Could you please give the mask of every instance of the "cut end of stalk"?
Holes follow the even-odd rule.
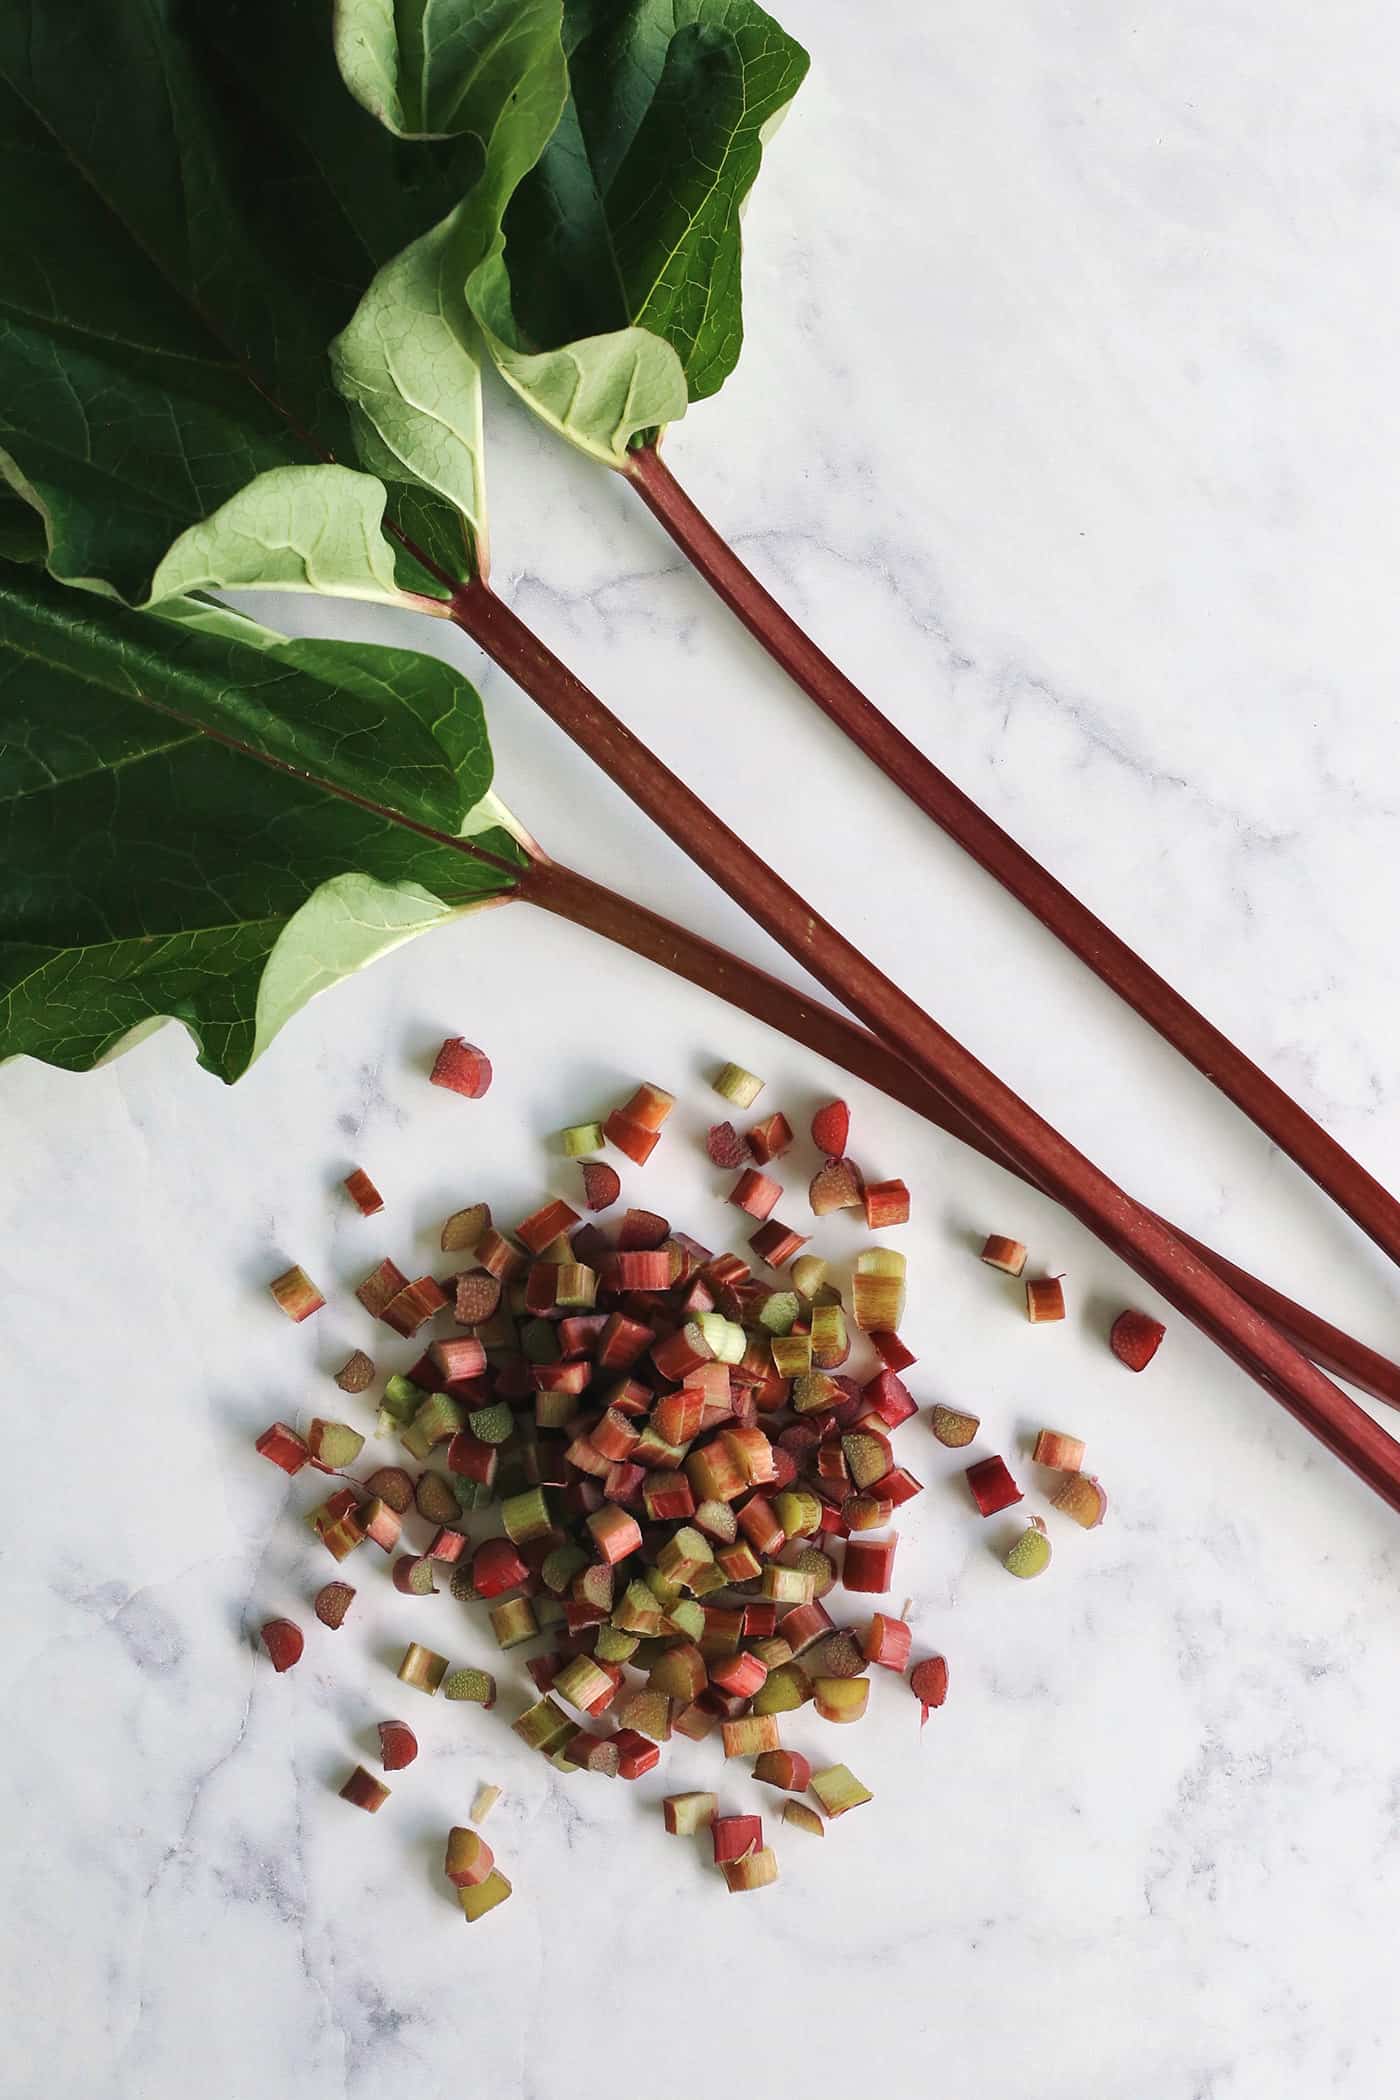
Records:
[[[460,1038],[444,1040],[437,1054],[430,1076],[431,1083],[470,1099],[478,1099],[485,1095],[492,1082],[493,1073],[490,1061],[482,1050]]]
[[[268,1287],[279,1307],[290,1320],[299,1324],[324,1307],[326,1299],[299,1265],[295,1265],[274,1279]]]
[[[1110,1344],[1113,1354],[1131,1371],[1142,1372],[1153,1359],[1165,1335],[1165,1325],[1141,1311],[1126,1309],[1115,1319],[1110,1334]]]
[[[980,1257],[983,1262],[1012,1277],[1019,1278],[1024,1270],[1028,1251],[1025,1245],[1014,1239],[993,1235],[985,1239]]]

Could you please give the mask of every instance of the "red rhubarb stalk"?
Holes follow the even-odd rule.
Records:
[[[1276,1083],[965,794],[851,682],[771,596],[679,486],[652,445],[630,454],[626,477],[692,565],[780,667],[892,782],[1240,1109],[1395,1260],[1400,1262],[1400,1203]]]

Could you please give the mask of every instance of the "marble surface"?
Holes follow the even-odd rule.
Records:
[[[382,1250],[425,1257],[444,1209],[484,1195],[509,1219],[564,1179],[546,1139],[646,1074],[683,1094],[677,1129],[629,1191],[718,1242],[733,1226],[692,1140],[713,1112],[703,1075],[725,1056],[761,1070],[796,1120],[834,1084],[821,1062],[647,968],[517,908],[423,941],[305,1012],[244,1084],[222,1090],[172,1029],[90,1079],[14,1063],[0,1075],[0,1250],[6,1283],[4,1878],[6,2090],[53,2100],[490,2093],[492,2100],[841,2089],[956,2100],[1371,2100],[1394,2087],[1393,1893],[1400,1860],[1398,1522],[1179,1320],[1148,1376],[1130,1380],[1103,1346],[1107,1317],[1144,1293],[1079,1229],[904,1113],[851,1086],[860,1159],[910,1181],[914,1390],[970,1407],[1026,1475],[1025,1435],[1044,1420],[1086,1435],[1114,1502],[1101,1534],[1058,1533],[1049,1576],[1015,1585],[922,1422],[898,1440],[930,1491],[907,1512],[897,1587],[952,1670],[949,1703],[923,1733],[897,1683],[880,1683],[863,1730],[794,1725],[796,1746],[849,1758],[878,1799],[818,1842],[784,1834],[779,1887],[737,1904],[654,1808],[662,1790],[717,1783],[737,1808],[759,1791],[686,1743],[637,1788],[556,1776],[510,1735],[521,1670],[492,1716],[431,1703],[395,1684],[390,1659],[414,1632],[461,1660],[488,1661],[489,1631],[450,1600],[411,1602],[352,1560],[356,1611],[278,1680],[251,1637],[332,1573],[294,1518],[315,1496],[252,1457],[251,1434],[337,1400],[326,1373],[370,1332],[346,1289]],[[815,65],[750,208],[747,358],[725,392],[672,434],[671,461],[763,575],[954,775],[1267,1065],[1392,1187],[1400,1182],[1400,974],[1393,920],[1400,598],[1394,589],[1400,29],[1379,0],[1183,0],[1167,11],[1099,0],[888,0],[878,9],[792,0]],[[495,402],[495,577],[519,608],[836,919],[1131,1189],[1382,1346],[1400,1344],[1393,1278],[1380,1256],[1235,1114],[858,763],[715,610],[629,496]],[[504,794],[551,849],[767,962],[767,944],[493,674],[484,676]],[[488,1829],[516,1897],[467,1932],[438,1872],[442,1834],[487,1778],[506,1789]],[[1070,1321],[1036,1332],[968,1243],[985,1229],[1015,1232],[1068,1281]],[[373,1822],[334,1795],[392,1713],[419,1727],[424,1754]],[[449,1029],[486,1042],[500,1077],[477,1107],[427,1088],[424,1052]],[[290,1258],[335,1288],[330,1310],[294,1331],[261,1287]],[[382,1181],[390,1210],[361,1222],[334,1190],[356,1160]],[[276,619],[386,637],[407,623],[279,604]],[[819,1243],[842,1260],[859,1236],[837,1219]]]

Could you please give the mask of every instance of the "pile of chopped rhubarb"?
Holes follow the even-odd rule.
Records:
[[[916,1360],[899,1336],[906,1302],[906,1258],[882,1243],[860,1250],[844,1285],[779,1209],[799,1210],[782,1176],[795,1134],[782,1112],[711,1126],[705,1152],[726,1173],[745,1251],[711,1250],[650,1209],[619,1206],[623,1182],[605,1147],[640,1169],[660,1143],[675,1097],[645,1083],[619,1108],[561,1132],[561,1177],[578,1175],[577,1203],[555,1193],[506,1231],[478,1199],[441,1225],[442,1272],[411,1277],[386,1254],[356,1289],[362,1307],[417,1357],[387,1375],[360,1349],[336,1374],[339,1388],[376,1410],[364,1428],[318,1415],[299,1429],[277,1421],[256,1440],[259,1452],[291,1476],[308,1467],[336,1481],[305,1520],[338,1567],[370,1545],[399,1593],[479,1606],[500,1658],[515,1650],[511,1727],[560,1772],[636,1780],[659,1764],[672,1737],[714,1741],[717,1761],[740,1760],[782,1799],[782,1821],[811,1834],[874,1797],[843,1762],[816,1766],[782,1734],[804,1707],[829,1724],[859,1722],[879,1671],[906,1681],[923,1723],[947,1696],[948,1666],[941,1654],[915,1655],[909,1605],[889,1610],[899,1546],[895,1515],[924,1492],[893,1440],[921,1411],[904,1378]],[[800,1198],[803,1216],[853,1209],[881,1235],[909,1220],[911,1195],[902,1180],[869,1181],[848,1155],[849,1109],[831,1101],[810,1122],[820,1162]],[[722,1814],[716,1793],[667,1796],[665,1828],[686,1836],[705,1830],[729,1890],[745,1893],[776,1881],[779,1865],[757,1815]],[[469,1626],[409,1643],[396,1672],[404,1687],[492,1709],[499,1699],[495,1671],[461,1659]],[[1076,1435],[1043,1428],[1030,1453],[1052,1508],[1088,1530],[1102,1522],[1108,1504]],[[484,1838],[464,1824],[447,1834],[446,1873],[471,1921],[512,1893]],[[993,1453],[965,1465],[971,1509],[992,1518],[1024,1500],[1006,1460]],[[490,1088],[491,1064],[472,1044],[445,1043],[432,1080],[474,1101]],[[1019,1579],[1037,1576],[1050,1564],[1049,1528],[1037,1515],[1006,1540],[1004,1566]],[[1161,1324],[1130,1310],[1114,1326],[1113,1353],[1139,1371],[1161,1342]],[[923,1418],[935,1445],[964,1451],[980,1432],[979,1417],[938,1402]],[[326,1305],[316,1285],[296,1267],[270,1285],[278,1305],[298,1322]],[[380,1720],[380,1765],[391,1774],[413,1763],[419,1744],[406,1721]],[[354,1585],[326,1580],[309,1605],[321,1628],[339,1630],[354,1606]],[[290,1619],[262,1627],[264,1649],[279,1674],[300,1661],[305,1635]],[[740,1116],[754,1108],[764,1082],[726,1065],[714,1085]],[[1026,1311],[1035,1324],[1066,1316],[1060,1278],[1027,1284]],[[374,1813],[391,1797],[385,1781],[356,1766],[340,1795]],[[1019,1280],[1028,1257],[1021,1242],[989,1237],[982,1259]],[[389,1215],[377,1186],[357,1167],[345,1192],[364,1217]],[[397,1445],[391,1461],[365,1466],[368,1436]]]

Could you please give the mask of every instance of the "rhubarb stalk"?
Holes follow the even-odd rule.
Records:
[[[1400,1259],[1400,1203],[1275,1082],[963,792],[854,685],[780,606],[676,482],[653,443],[631,452],[625,476],[688,560],[779,666],[896,786],[1243,1112],[1398,1263]]]

